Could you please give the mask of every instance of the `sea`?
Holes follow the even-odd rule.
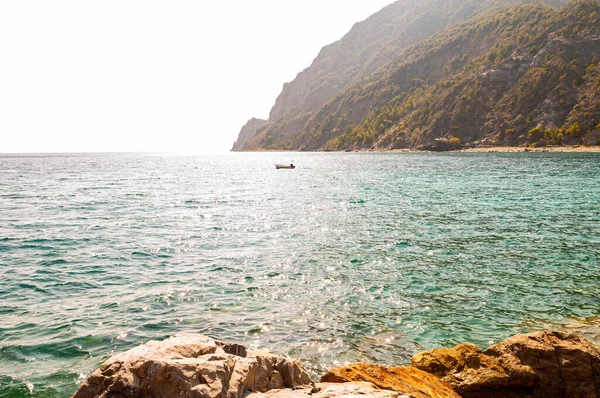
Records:
[[[145,342],[183,332],[198,333],[300,359],[315,379],[329,367],[362,360],[391,365],[407,365],[412,355],[423,350],[471,342],[484,348],[514,334],[548,328],[575,331],[600,344],[600,153],[237,153],[218,155],[160,154],[73,154],[0,155],[0,397],[68,397],[105,359]],[[275,170],[274,163],[295,164],[296,170]]]

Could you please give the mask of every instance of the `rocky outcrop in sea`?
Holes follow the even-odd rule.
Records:
[[[162,341],[152,341],[109,359],[80,386],[73,398],[144,397],[247,398],[294,398],[298,397],[329,398],[341,397],[416,398],[574,397],[600,397],[600,352],[585,339],[575,334],[550,331],[516,335],[483,351],[471,344],[462,344],[450,349],[436,349],[415,355],[412,359],[411,366],[389,367],[366,363],[352,364],[342,368],[331,369],[315,384],[297,360],[281,357],[266,351],[250,351],[244,346],[217,341],[201,335],[183,333]]]
[[[239,133],[237,141],[233,144],[232,151],[243,151],[245,146],[247,142],[253,138],[257,133],[257,131],[264,127],[267,123],[267,121],[262,119],[252,118],[242,127]]]

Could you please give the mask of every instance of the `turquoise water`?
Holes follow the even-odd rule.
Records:
[[[0,397],[56,397],[72,394],[80,382],[106,358],[151,339],[162,338],[182,330],[267,348],[302,359],[315,376],[328,367],[348,361],[368,360],[391,364],[405,364],[416,351],[468,341],[484,346],[518,332],[571,324],[586,325],[600,315],[600,154],[525,153],[513,154],[267,154],[208,156],[117,154],[0,157]],[[297,163],[297,170],[275,170],[273,163]]]

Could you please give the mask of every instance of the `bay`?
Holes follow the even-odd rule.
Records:
[[[238,153],[212,156],[156,154],[0,155],[0,397],[67,397],[104,359],[142,343],[184,331],[266,348],[302,360],[315,377],[330,366],[362,360],[405,365],[415,352],[469,341],[484,347],[516,333],[553,328],[575,328],[597,343],[600,308],[600,153]],[[275,170],[274,163],[296,163],[296,170]]]

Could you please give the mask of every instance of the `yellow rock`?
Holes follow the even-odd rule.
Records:
[[[445,383],[441,381],[438,377],[415,368],[407,367],[386,367],[374,364],[366,363],[356,363],[343,368],[337,368],[329,370],[321,379],[321,382],[335,383],[358,382],[370,382],[382,389],[390,390],[405,394],[413,395],[416,398],[460,398],[460,396]]]

